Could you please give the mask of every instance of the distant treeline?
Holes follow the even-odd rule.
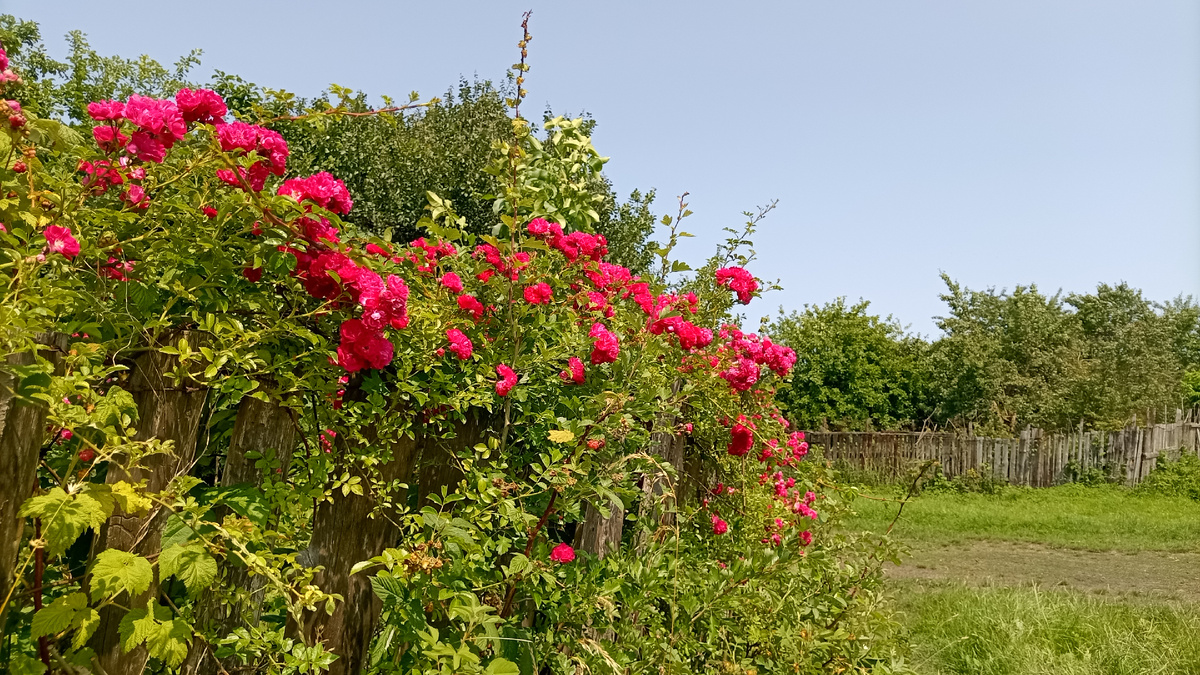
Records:
[[[843,430],[939,428],[984,435],[1011,435],[1028,425],[1048,429],[1119,427],[1134,419],[1173,417],[1175,409],[1200,404],[1200,306],[1189,296],[1161,303],[1151,301],[1126,283],[1101,285],[1091,294],[1045,295],[1034,285],[1005,290],[970,291],[945,275],[947,315],[936,318],[943,335],[933,340],[909,333],[892,318],[870,314],[868,301],[848,305],[844,299],[778,317],[769,332],[796,350],[798,359],[790,385],[782,395],[790,418],[802,428]]]

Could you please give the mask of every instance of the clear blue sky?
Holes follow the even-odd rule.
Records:
[[[787,289],[750,305],[751,316],[833,299],[863,297],[921,333],[935,333],[941,270],[973,288],[1036,282],[1043,290],[1088,291],[1101,281],[1128,281],[1156,299],[1200,293],[1200,4],[1192,0],[1095,0],[691,2],[483,2],[82,2],[55,0],[0,0],[3,11],[40,22],[52,51],[63,53],[62,33],[83,29],[100,53],[141,54],[170,62],[193,46],[204,49],[203,76],[218,68],[261,84],[312,96],[332,82],[377,94],[440,93],[462,75],[498,79],[515,59],[521,10],[534,9],[529,88],[533,110],[588,111],[600,122],[595,139],[618,190],[657,187],[662,211],[673,211],[673,196],[690,190],[692,239],[683,253],[702,259],[724,225],[738,225],[741,212],[777,198],[780,205],[760,233],[755,274],[780,281]]]

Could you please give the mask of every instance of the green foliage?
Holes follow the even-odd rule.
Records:
[[[847,308],[843,300],[779,317],[771,327],[772,336],[797,350],[798,364],[791,382],[780,392],[794,421],[803,428],[846,430],[941,427],[987,436],[1012,436],[1027,425],[1049,429],[1088,428],[1113,429],[1138,420],[1171,418],[1177,408],[1200,404],[1200,380],[1184,373],[1200,352],[1200,310],[1190,298],[1178,298],[1162,306],[1152,303],[1126,284],[1100,284],[1094,293],[1046,296],[1033,286],[1004,291],[966,289],[946,276],[948,315],[937,319],[943,335],[931,342],[906,334],[892,319],[869,315],[865,301]]]
[[[47,553],[52,556],[63,553],[85,530],[90,529],[98,532],[112,511],[110,503],[106,509],[104,504],[88,493],[69,494],[60,487],[54,487],[45,494],[33,497],[23,504],[20,511],[21,516],[38,518],[42,520],[43,532]]]
[[[974,587],[958,583],[927,583],[905,582],[897,586],[898,602],[914,648],[912,663],[920,673],[967,673],[982,675],[1107,675],[1115,673],[1191,673],[1200,668],[1200,617],[1194,604],[1158,602],[1141,598],[1106,598],[1074,591],[1023,587],[1012,588]]]
[[[213,582],[217,574],[217,562],[201,544],[190,544],[186,546],[174,545],[163,549],[158,560],[160,580],[173,575],[184,582],[190,595],[196,596]]]
[[[947,477],[939,465],[935,465],[932,469],[919,477],[910,470],[910,479],[904,483],[915,486],[914,493],[941,493],[998,495],[1010,486],[1004,479],[995,476],[990,465],[984,464],[977,470],[973,468],[953,477]]]
[[[87,640],[99,626],[100,616],[96,610],[88,606],[88,598],[83,592],[75,592],[58,598],[34,615],[31,626],[30,637],[50,636],[73,629],[76,631],[72,640],[72,648],[76,650],[82,649]]]
[[[794,349],[798,357],[791,380],[779,395],[791,419],[804,429],[833,428],[839,430],[890,429],[908,427],[921,418],[926,345],[918,339],[905,335],[902,328],[890,318],[884,319],[868,314],[869,303],[863,301],[848,307],[843,298],[823,306],[806,306],[804,311],[778,317],[769,330],[773,338]]]
[[[1180,336],[1178,322],[1173,322],[1143,298],[1141,292],[1123,283],[1115,286],[1100,284],[1094,294],[1068,296],[1067,301],[1074,309],[1084,343],[1083,355],[1088,371],[1073,388],[1073,417],[1084,420],[1085,425],[1109,428],[1125,424],[1133,413],[1177,407],[1183,365],[1174,346]]]
[[[1141,481],[1135,489],[1138,493],[1165,496],[1185,497],[1200,502],[1200,457],[1183,453],[1178,460],[1172,461],[1167,457],[1160,455],[1153,470]]]
[[[185,621],[172,618],[173,614],[170,609],[157,603],[152,598],[147,601],[146,609],[133,609],[122,618],[119,628],[123,651],[129,652],[144,644],[151,657],[158,659],[168,666],[173,667],[180,665],[188,653],[188,645],[192,636],[192,629]]]
[[[380,233],[390,231],[393,241],[408,242],[424,234],[416,223],[427,215],[428,191],[450,201],[475,234],[488,233],[495,222],[490,195],[499,189],[495,179],[483,172],[493,158],[493,144],[511,134],[511,123],[500,93],[488,83],[462,81],[455,90],[446,91],[439,102],[410,115],[344,117],[317,125],[285,124],[279,127],[292,149],[291,167],[301,175],[326,170],[345,181],[356,201],[349,220],[365,230]],[[286,108],[294,114],[331,103],[325,98],[310,101],[292,100]],[[365,95],[360,93],[338,103],[353,113],[369,110]],[[226,85],[217,91],[233,93]]]
[[[1007,435],[1024,425],[1060,427],[1071,422],[1073,411],[1068,406],[1070,386],[1083,370],[1081,346],[1073,318],[1058,296],[1044,296],[1035,286],[1014,288],[1013,292],[971,291],[943,276],[949,291],[941,297],[948,304],[949,314],[938,319],[938,326],[946,335],[934,344],[931,364],[941,419],[961,423],[978,435]]]
[[[1107,463],[1099,466],[1092,465],[1084,469],[1077,460],[1071,460],[1062,468],[1062,479],[1067,482],[1083,486],[1094,487],[1104,485],[1112,485],[1121,482],[1116,474],[1115,467]]]
[[[131,596],[135,596],[147,590],[154,581],[154,572],[150,562],[145,558],[132,553],[115,549],[107,549],[96,555],[96,561],[91,570],[91,593],[93,600],[115,597],[126,591]]]

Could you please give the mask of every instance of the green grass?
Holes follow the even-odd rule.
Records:
[[[964,674],[981,675],[1083,675],[1200,674],[1200,613],[1193,605],[1107,600],[1072,591],[1048,591],[1029,588],[969,588],[957,583],[903,582],[893,586],[913,651],[913,666],[920,675]]]
[[[1200,551],[1200,503],[1183,497],[1147,495],[1116,487],[1089,487],[1065,485],[1042,489],[1010,488],[998,495],[943,493],[925,493],[910,500],[892,534],[912,546],[956,543],[977,540],[1029,542],[1052,546],[1093,550],[1144,551]],[[848,529],[882,532],[896,513],[897,504],[858,498],[854,505],[858,515],[847,523]],[[895,492],[885,488],[864,488],[863,494],[895,498]]]

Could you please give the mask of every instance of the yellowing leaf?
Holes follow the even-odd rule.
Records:
[[[124,481],[119,481],[111,485],[112,494],[116,502],[126,514],[136,514],[148,511],[153,505],[153,501],[139,493],[138,488]]]
[[[47,553],[52,556],[63,553],[88,527],[98,531],[110,514],[111,510],[106,510],[103,503],[86,494],[71,495],[56,486],[46,494],[31,498],[24,503],[19,515],[41,518]]]
[[[569,443],[573,441],[575,437],[574,433],[568,430],[553,430],[549,432],[548,437],[551,442],[558,443]]]

